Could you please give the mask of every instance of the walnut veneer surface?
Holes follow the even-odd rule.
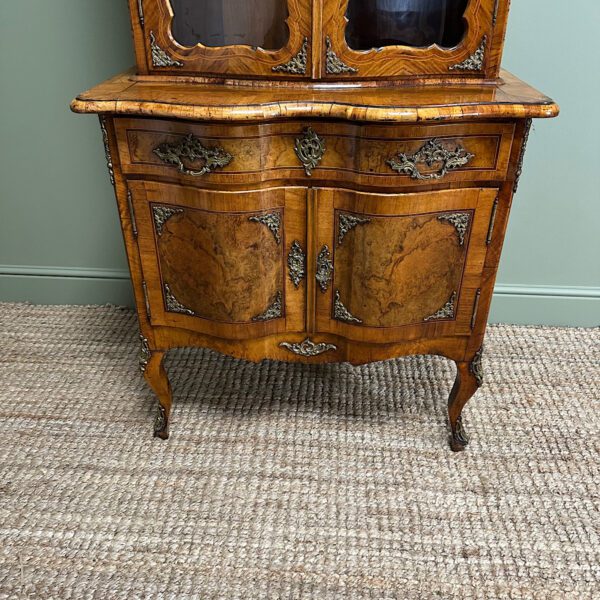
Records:
[[[155,75],[171,73],[279,80],[299,80],[322,79],[330,81],[359,80],[384,80],[402,78],[439,78],[445,76],[473,79],[493,79],[498,75],[503,50],[510,0],[470,0],[461,19],[464,31],[461,41],[453,47],[443,47],[437,44],[420,47],[384,44],[358,51],[349,47],[345,38],[348,0],[287,0],[288,16],[286,23],[289,33],[288,40],[283,47],[271,50],[258,47],[255,42],[218,47],[202,45],[202,41],[186,46],[178,42],[173,34],[173,10],[170,0],[129,0],[138,73]],[[205,28],[207,2],[201,8],[196,6],[196,13],[203,17],[198,29]],[[238,19],[256,0],[243,0],[238,8]],[[228,11],[235,10],[234,0],[222,3]],[[255,19],[259,19],[264,6],[254,11]],[[223,19],[228,19],[224,10]],[[248,22],[250,29],[255,24]]]
[[[488,313],[513,196],[517,188],[532,119],[557,116],[558,105],[509,73],[498,70],[508,7],[505,0],[470,0],[465,18],[469,26],[462,43],[453,49],[385,47],[381,52],[352,52],[342,40],[342,20],[347,0],[290,0],[290,39],[286,48],[269,52],[247,46],[181,48],[168,35],[169,13],[166,0],[130,0],[139,70],[123,73],[78,96],[71,105],[75,112],[99,114],[111,179],[114,183],[141,329],[141,370],[160,400],[154,435],[167,438],[173,398],[162,360],[169,348],[200,345],[246,360],[365,363],[411,354],[439,354],[456,361],[457,376],[448,404],[451,449],[462,450],[468,442],[460,414],[483,380],[482,351]]]
[[[543,118],[558,116],[558,106],[549,98],[506,71],[502,71],[499,79],[484,83],[475,82],[460,84],[448,81],[439,84],[393,85],[382,81],[379,87],[344,84],[329,86],[317,83],[300,85],[283,84],[259,85],[249,82],[231,82],[227,85],[200,82],[192,78],[172,77],[143,78],[129,70],[78,96],[72,103],[74,112],[115,113],[140,116],[165,117],[190,120],[227,121],[256,121],[287,118],[337,118],[352,121],[381,122],[416,122],[460,119]]]

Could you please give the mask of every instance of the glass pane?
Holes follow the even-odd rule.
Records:
[[[346,39],[349,47],[358,50],[365,50],[393,45],[424,47],[437,44],[443,47],[453,47],[459,44],[465,33],[465,23],[463,16],[469,0],[349,0],[347,13],[348,23],[346,31]]]
[[[285,21],[288,17],[287,0],[170,0],[174,15],[172,26],[172,35],[179,44],[188,47],[192,47],[199,43],[205,46],[216,47],[235,45],[246,45],[271,50],[277,50],[285,47],[289,34]]]

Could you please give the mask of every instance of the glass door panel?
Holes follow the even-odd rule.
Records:
[[[497,72],[499,55],[491,50],[504,33],[501,22],[494,20],[500,0],[330,0],[323,5],[323,33],[324,63],[321,73],[326,79],[368,79],[420,77],[479,78],[494,77]]]
[[[246,78],[309,79],[312,73],[312,48],[311,44],[312,0],[130,0],[130,4],[140,15],[140,27],[134,26],[140,74],[164,74],[237,77]]]
[[[174,15],[172,23],[172,35],[179,44],[186,47],[192,47],[198,44],[208,47],[222,47],[236,45],[243,45],[270,50],[277,50],[285,47],[290,36],[286,22],[289,15],[286,0],[170,0]]]
[[[434,44],[448,48],[456,46],[461,42],[465,33],[466,24],[463,18],[469,0],[349,0],[347,12],[348,25],[346,31],[346,40],[349,47],[356,50],[366,50],[388,46],[426,47]]]

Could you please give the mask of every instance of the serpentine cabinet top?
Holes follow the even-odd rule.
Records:
[[[258,86],[206,83],[184,78],[159,79],[138,77],[129,70],[79,95],[71,104],[72,110],[80,113],[117,114],[191,120],[215,120],[235,122],[298,118],[336,118],[354,121],[389,122],[403,122],[408,123],[468,119],[521,118],[550,118],[558,115],[559,107],[549,98],[506,71],[502,71],[500,79],[491,83],[450,83],[443,85],[385,85],[380,82],[377,87],[360,87],[349,84],[332,84],[293,86]]]

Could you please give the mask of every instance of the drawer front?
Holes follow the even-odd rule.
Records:
[[[299,188],[272,188],[264,191],[234,192],[215,192],[162,183],[131,181],[130,188],[135,215],[145,288],[147,310],[152,324],[177,327],[227,339],[246,339],[280,332],[304,330],[305,304],[304,254],[306,247],[306,190]],[[295,256],[297,265],[290,260]]]
[[[444,191],[403,194],[370,194],[345,190],[317,189],[319,218],[317,238],[317,330],[364,342],[389,343],[415,339],[471,334],[480,290],[487,246],[486,239],[498,189],[469,188]]]
[[[352,182],[358,185],[391,187],[445,184],[472,181],[501,181],[506,177],[514,131],[514,124],[499,122],[412,126],[398,125],[362,125],[353,123],[303,122],[239,125],[209,125],[150,119],[115,119],[122,168],[125,173],[177,179],[195,185],[227,183],[245,185],[275,180]]]

